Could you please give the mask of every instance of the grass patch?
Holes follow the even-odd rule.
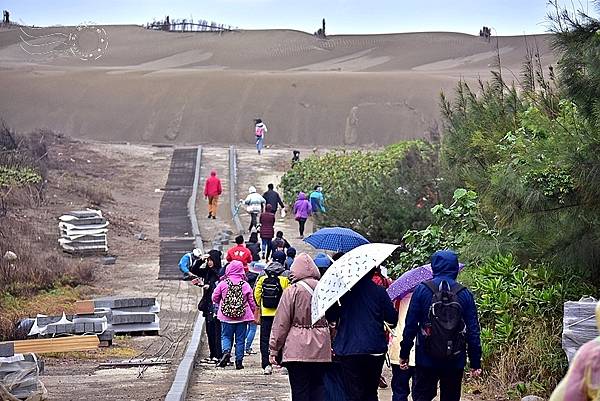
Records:
[[[70,190],[80,195],[89,201],[93,206],[100,206],[114,200],[111,189],[107,185],[106,183],[90,183],[88,179],[85,182],[79,181],[75,178],[69,186]]]
[[[84,291],[80,288],[74,288],[66,286],[62,286],[57,288],[41,292],[36,295],[24,297],[18,297],[6,292],[0,293],[0,340],[5,341],[16,338],[16,323],[20,320],[27,317],[34,317],[38,314],[53,315],[59,315],[63,312],[70,314],[74,314],[75,301],[82,299]]]

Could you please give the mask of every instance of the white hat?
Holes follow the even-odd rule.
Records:
[[[256,188],[254,186],[250,186],[249,188],[249,192],[250,194],[255,193],[256,193]]]
[[[194,248],[192,252],[195,257],[200,257],[202,254],[201,250],[197,248]]]

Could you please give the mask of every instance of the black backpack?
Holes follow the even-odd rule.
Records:
[[[278,305],[283,293],[283,289],[280,282],[278,275],[272,273],[266,272],[267,276],[262,283],[262,305],[266,308],[272,309],[277,308]]]
[[[442,281],[438,287],[433,281],[428,281],[424,283],[433,293],[432,302],[428,314],[429,322],[424,331],[425,339],[424,344],[424,348],[427,354],[434,358],[445,360],[456,358],[466,350],[466,326],[463,317],[463,309],[458,300],[458,294],[466,288],[457,282],[450,287],[447,281]]]

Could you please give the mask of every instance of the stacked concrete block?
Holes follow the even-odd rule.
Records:
[[[90,254],[104,253],[108,251],[107,238],[108,227],[109,223],[102,215],[101,210],[95,210],[89,209],[84,211],[71,211],[59,218],[59,227],[60,233],[59,244],[65,252],[81,255]]]
[[[134,334],[138,333],[153,334],[158,334],[160,327],[158,314],[160,311],[160,307],[155,298],[135,297],[110,297],[94,300],[96,308],[103,308],[111,310],[111,317],[109,321],[108,330],[117,333],[127,333]]]
[[[74,315],[68,316],[64,314],[61,316],[45,316],[41,315],[37,316],[28,336],[53,337],[67,335],[101,334],[108,330],[108,320],[109,312],[103,311],[97,313],[86,315]]]
[[[47,392],[39,378],[42,368],[40,362],[34,353],[28,353],[26,354],[18,354],[8,357],[0,357],[0,383],[7,389],[10,394],[18,399],[34,399],[37,395],[37,399],[45,399]]]

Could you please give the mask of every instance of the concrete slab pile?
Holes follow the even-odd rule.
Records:
[[[102,216],[101,210],[88,209],[84,211],[72,211],[67,213],[59,218],[59,226],[60,234],[59,243],[64,252],[81,255],[104,253],[108,251],[107,236],[109,222]]]

